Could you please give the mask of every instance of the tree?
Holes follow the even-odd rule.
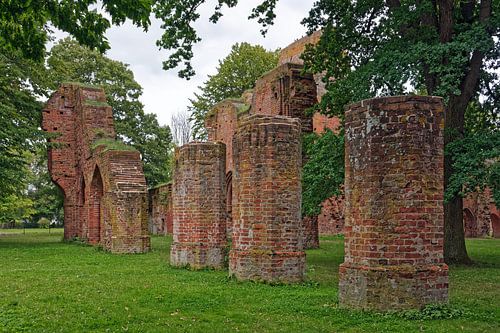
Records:
[[[226,98],[239,98],[245,90],[253,88],[257,79],[266,72],[276,67],[278,60],[278,51],[267,51],[262,46],[245,43],[237,44],[232,45],[230,54],[222,60],[219,60],[219,64],[215,75],[209,75],[208,79],[202,86],[198,87],[201,93],[195,93],[195,97],[190,100],[191,105],[187,108],[191,113],[191,119],[193,123],[193,132],[195,138],[203,139],[206,138],[206,130],[204,126],[204,120],[207,113],[215,104]]]
[[[344,182],[344,132],[337,134],[330,130],[326,130],[324,134],[318,135],[314,133],[304,135],[303,140],[303,152],[307,159],[303,167],[302,187],[302,212],[303,216],[318,216],[321,210],[321,203],[325,200],[335,195],[339,195],[341,186]]]
[[[128,19],[135,25],[147,30],[151,24],[150,17],[152,13],[163,22],[161,27],[165,30],[162,36],[156,43],[158,47],[169,50],[174,50],[163,64],[164,69],[171,69],[177,67],[181,64],[185,67],[178,72],[180,77],[189,78],[195,74],[190,62],[193,55],[192,48],[193,44],[201,40],[192,25],[200,16],[197,10],[206,0],[191,0],[187,1],[173,0],[86,0],[82,1],[64,0],[48,0],[44,1],[1,1],[0,6],[0,49],[4,51],[13,51],[20,52],[23,58],[42,61],[45,55],[45,44],[53,37],[52,26],[70,34],[81,44],[97,50],[102,53],[109,49],[109,44],[105,36],[106,30],[112,25],[121,25]],[[249,17],[258,19],[265,27],[272,22],[274,15],[273,10],[277,0],[264,0],[262,4],[256,7]],[[224,5],[228,7],[234,7],[239,1],[235,0],[219,0],[209,21],[216,22],[222,16],[221,9]]]
[[[416,90],[432,95],[444,96],[445,101],[445,145],[449,144],[462,137],[464,132],[464,114],[471,101],[477,100],[480,93],[485,95],[488,100],[498,99],[499,80],[498,76],[500,44],[498,37],[500,25],[500,2],[488,0],[473,1],[431,0],[405,1],[395,0],[367,0],[361,1],[321,0],[316,2],[308,17],[304,21],[310,31],[320,28],[324,29],[323,36],[315,49],[310,49],[304,57],[310,69],[316,72],[326,71],[327,94],[323,97],[322,108],[338,115],[348,103],[378,95],[389,95],[409,93]],[[464,238],[461,197],[454,197],[445,204],[445,243],[444,254],[446,263],[469,263]],[[452,160],[448,155],[445,159],[445,183],[448,187],[454,171]]]
[[[179,112],[176,114],[172,115],[171,120],[171,125],[173,137],[173,141],[176,146],[181,146],[187,143],[191,140],[192,136],[191,123],[187,112]]]
[[[24,189],[28,171],[28,151],[34,151],[36,145],[42,142],[43,138],[42,133],[36,129],[40,124],[41,104],[36,97],[44,94],[43,66],[28,60],[23,59],[18,53],[12,52],[0,53],[0,173],[0,194],[0,201],[12,195],[19,193]]]
[[[106,93],[109,103],[113,110],[117,135],[123,140],[136,148],[140,151],[144,165],[144,171],[149,187],[169,180],[168,163],[171,140],[170,128],[166,126],[160,126],[154,114],[144,114],[143,105],[139,100],[142,93],[142,87],[135,81],[133,73],[126,64],[108,58],[96,51],[80,45],[69,37],[62,40],[52,48],[47,61],[52,88],[56,89],[63,81],[74,81],[101,86]]]

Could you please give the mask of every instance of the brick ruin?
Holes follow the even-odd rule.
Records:
[[[170,183],[159,185],[148,190],[149,205],[148,214],[149,212],[148,227],[150,234],[155,235],[171,235],[173,230],[173,221],[172,198],[172,184]]]
[[[150,239],[147,231],[147,190],[139,152],[124,144],[116,141],[111,107],[106,102],[106,97],[102,89],[73,83],[65,83],[49,99],[42,113],[42,129],[55,135],[48,141],[54,145],[48,151],[48,167],[52,180],[64,193],[64,238],[68,240],[78,238],[92,244],[101,246],[105,249],[115,253],[128,253],[145,252],[150,249]]]
[[[466,196],[463,201],[464,217],[464,222],[465,236],[470,238],[492,236],[490,237],[500,238],[500,212],[494,202],[490,189],[485,189],[484,191],[471,193]]]
[[[271,282],[298,282],[303,280],[305,273],[305,256],[303,240],[303,228],[301,218],[301,157],[300,122],[296,119],[280,116],[249,115],[241,119],[233,144],[234,159],[233,188],[233,228],[232,245],[229,256],[229,273],[241,280],[255,280]]]
[[[226,251],[225,172],[225,147],[224,143],[200,142],[187,144],[175,150],[175,162],[173,182],[173,241],[170,254],[170,263],[175,266],[188,266],[194,269],[209,268],[223,268]]]
[[[448,297],[448,268],[443,259],[444,225],[443,198],[443,139],[444,115],[442,99],[436,97],[404,96],[379,98],[363,101],[349,106],[345,114],[346,139],[345,182],[346,207],[345,214],[345,257],[339,271],[339,300],[341,306],[365,309],[387,310],[391,309],[418,308],[426,304],[446,302]]]

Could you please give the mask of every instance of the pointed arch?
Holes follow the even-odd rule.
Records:
[[[101,207],[102,203],[103,189],[103,185],[101,173],[98,166],[96,164],[92,178],[88,200],[88,233],[87,237],[89,243],[93,244],[97,244],[101,241],[100,237],[101,231],[102,209]]]

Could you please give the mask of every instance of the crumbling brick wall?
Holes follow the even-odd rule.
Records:
[[[471,193],[466,196],[463,201],[464,217],[464,221],[465,237],[484,237],[486,236],[500,237],[500,227],[497,222],[500,215],[498,208],[496,206],[492,197],[490,189],[486,188],[484,191]]]
[[[272,282],[295,282],[303,280],[305,272],[305,256],[302,232],[303,228],[301,218],[301,192],[300,171],[301,163],[300,124],[297,119],[280,116],[250,115],[241,119],[233,144],[235,169],[233,175],[233,240],[229,258],[229,266],[230,274],[242,280],[262,280]]]
[[[208,140],[212,142],[221,142],[225,144],[226,148],[225,181],[226,197],[226,229],[227,237],[231,239],[232,225],[232,174],[234,169],[233,156],[233,138],[237,130],[239,116],[249,113],[250,104],[245,103],[250,97],[252,93],[251,91],[244,92],[247,96],[241,99],[226,99],[216,104],[208,114],[205,119],[205,124],[208,134]]]
[[[150,234],[157,235],[163,235],[172,234],[173,227],[172,196],[172,186],[171,182],[166,184],[162,184],[148,190],[149,198],[149,216],[148,227]]]
[[[340,266],[339,283],[339,300],[341,306],[366,309],[389,310],[420,307],[430,303],[446,302],[448,298],[448,268],[443,259],[444,225],[443,200],[443,143],[444,111],[441,97],[402,96],[371,99],[350,105],[346,111],[346,128],[345,191],[346,199],[345,222],[345,262]]]
[[[56,145],[48,150],[48,167],[52,180],[64,192],[64,207],[65,239],[79,238],[93,244],[101,245],[107,250],[118,253],[144,252],[149,250],[150,240],[147,234],[147,191],[139,152],[115,141],[115,134],[111,107],[106,102],[104,91],[100,88],[71,83],[62,85],[50,98],[42,112],[42,126],[45,131],[59,135],[48,140]]]
[[[170,263],[175,266],[189,266],[195,269],[208,267],[215,268],[223,268],[226,251],[225,187],[225,145],[220,142],[196,142],[187,144],[175,150],[175,166],[173,178],[173,241],[170,254]]]
[[[312,132],[312,117],[308,115],[305,111],[316,103],[316,86],[312,74],[303,73],[303,66],[298,64],[286,63],[263,75],[256,83],[250,112],[253,114],[274,115],[285,116],[300,119],[303,133]]]

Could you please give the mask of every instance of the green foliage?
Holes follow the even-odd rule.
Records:
[[[302,214],[306,216],[310,216],[319,215],[321,208],[320,204],[331,196],[340,194],[340,188],[344,181],[344,133],[336,134],[330,130],[326,130],[324,134],[320,135],[312,133],[303,136],[303,152],[307,159],[303,167],[302,182]]]
[[[102,87],[106,93],[109,104],[112,108],[115,121],[115,127],[118,137],[140,151],[144,165],[144,171],[148,185],[152,186],[158,183],[168,181],[170,176],[168,165],[172,138],[169,126],[160,126],[155,114],[145,114],[143,104],[138,100],[142,94],[142,87],[135,81],[133,73],[126,64],[112,60],[86,47],[80,45],[75,41],[67,38],[62,40],[52,48],[47,61],[49,70],[52,89],[56,89],[62,82],[74,81],[89,85]],[[105,103],[87,101],[93,105],[100,106],[106,105]]]
[[[500,130],[490,131],[485,131],[471,134],[449,144],[446,148],[446,154],[452,158],[455,172],[451,177],[445,195],[445,200],[450,200],[457,195],[464,197],[467,193],[483,189],[488,186],[492,191],[496,205],[500,207]]]
[[[231,51],[227,57],[219,61],[216,74],[208,77],[208,79],[203,85],[199,87],[201,93],[195,93],[195,97],[190,100],[191,105],[187,108],[191,113],[191,119],[193,123],[193,133],[195,138],[202,139],[206,137],[206,131],[204,125],[205,116],[215,104],[227,98],[239,98],[245,90],[253,88],[257,79],[263,74],[276,66],[278,59],[278,51],[266,51],[262,46],[245,43],[238,43],[232,46]]]
[[[149,16],[151,11],[152,0],[107,0],[102,2],[102,11],[111,16],[111,20],[96,10],[97,0],[74,1],[70,0],[47,0],[45,1],[1,1],[0,6],[0,49],[12,51],[13,50],[22,52],[23,57],[41,61],[45,58],[45,45],[52,36],[52,32],[49,27],[49,23],[56,28],[68,33],[82,44],[103,52],[109,48],[105,35],[106,30],[113,24],[118,25],[124,23],[126,19],[130,19],[135,25],[146,29],[150,24]]]
[[[477,80],[482,72],[480,82],[489,81],[490,87],[484,91],[489,95],[498,89],[498,76],[495,71],[500,65],[497,59],[500,48],[500,40],[493,38],[500,29],[500,6],[496,0],[493,5],[486,1],[482,10],[477,2],[415,1],[397,1],[365,0],[361,1],[321,0],[316,2],[308,17],[303,21],[311,31],[324,27],[324,34],[316,48],[309,48],[304,57],[309,68],[315,72],[326,72],[325,80],[328,91],[322,101],[322,109],[340,115],[346,104],[378,95],[393,95],[409,93],[415,90],[424,90],[431,95],[443,96],[447,102],[456,104],[456,112],[467,105],[478,91]]]
[[[398,312],[388,314],[393,315],[406,320],[433,320],[450,319],[454,319],[466,316],[469,312],[459,307],[453,307],[447,304],[430,304],[419,310],[409,310]]]
[[[102,138],[93,142],[92,147],[90,147],[94,150],[101,146],[104,146],[103,151],[115,150],[124,151],[137,151],[137,149],[130,145],[125,144],[123,141],[114,139],[106,138]]]
[[[33,204],[32,200],[22,195],[23,194],[17,195],[12,194],[1,198],[0,203],[0,223],[20,222],[31,217],[35,212],[33,208]]]
[[[50,227],[50,220],[44,217],[43,217],[38,220],[38,226],[41,228],[46,229]]]
[[[190,78],[195,73],[190,63],[193,56],[192,46],[201,40],[192,24],[200,18],[199,8],[206,0],[191,0],[187,1],[173,0],[108,0],[104,1],[90,0],[81,1],[65,0],[48,0],[46,1],[1,1],[0,6],[0,50],[22,52],[22,57],[40,61],[44,59],[46,43],[53,38],[53,32],[49,27],[49,23],[56,28],[68,33],[81,44],[97,50],[101,53],[105,52],[110,47],[105,35],[107,29],[113,25],[122,25],[128,18],[135,25],[147,30],[151,24],[150,17],[152,13],[162,22],[161,27],[165,31],[156,43],[161,49],[172,50],[167,60],[163,62],[163,69],[170,69],[183,65],[179,72],[180,77]],[[249,18],[255,18],[263,25],[265,34],[266,27],[272,24],[274,17],[274,10],[277,0],[265,0],[254,9]],[[221,9],[225,5],[230,8],[237,5],[238,0],[218,0],[210,20],[215,23],[222,15]],[[95,10],[99,6],[100,11]]]
[[[23,188],[28,170],[29,156],[26,152],[35,150],[36,145],[42,141],[43,137],[42,131],[38,128],[40,120],[41,103],[37,101],[37,95],[44,95],[42,75],[43,67],[30,61],[25,60],[17,54],[0,52],[0,180],[0,194],[0,203],[3,197],[17,193]]]
[[[240,282],[228,278],[227,271],[192,271],[173,268],[166,264],[172,237],[152,237],[152,252],[133,256],[113,255],[89,246],[61,242],[62,229],[51,230],[51,235],[45,230],[27,228],[25,236],[22,230],[6,230],[0,229],[0,332],[93,332],[98,331],[163,332],[421,332],[446,333],[451,332],[497,332],[500,327],[500,310],[495,302],[500,296],[500,290],[496,287],[500,281],[500,241],[496,239],[468,239],[471,257],[480,264],[473,266],[450,266],[450,305],[437,306],[431,305],[414,314],[403,311],[388,315],[338,308],[338,266],[343,260],[343,239],[338,237],[321,237],[321,249],[307,251],[307,282],[299,285],[274,285]]]
[[[27,196],[33,203],[34,212],[31,218],[33,221],[37,221],[42,218],[46,218],[51,221],[56,221],[62,224],[63,222],[63,192],[51,181],[47,166],[47,150],[44,146],[40,146],[34,154],[32,154],[28,179],[29,184],[28,187]]]

